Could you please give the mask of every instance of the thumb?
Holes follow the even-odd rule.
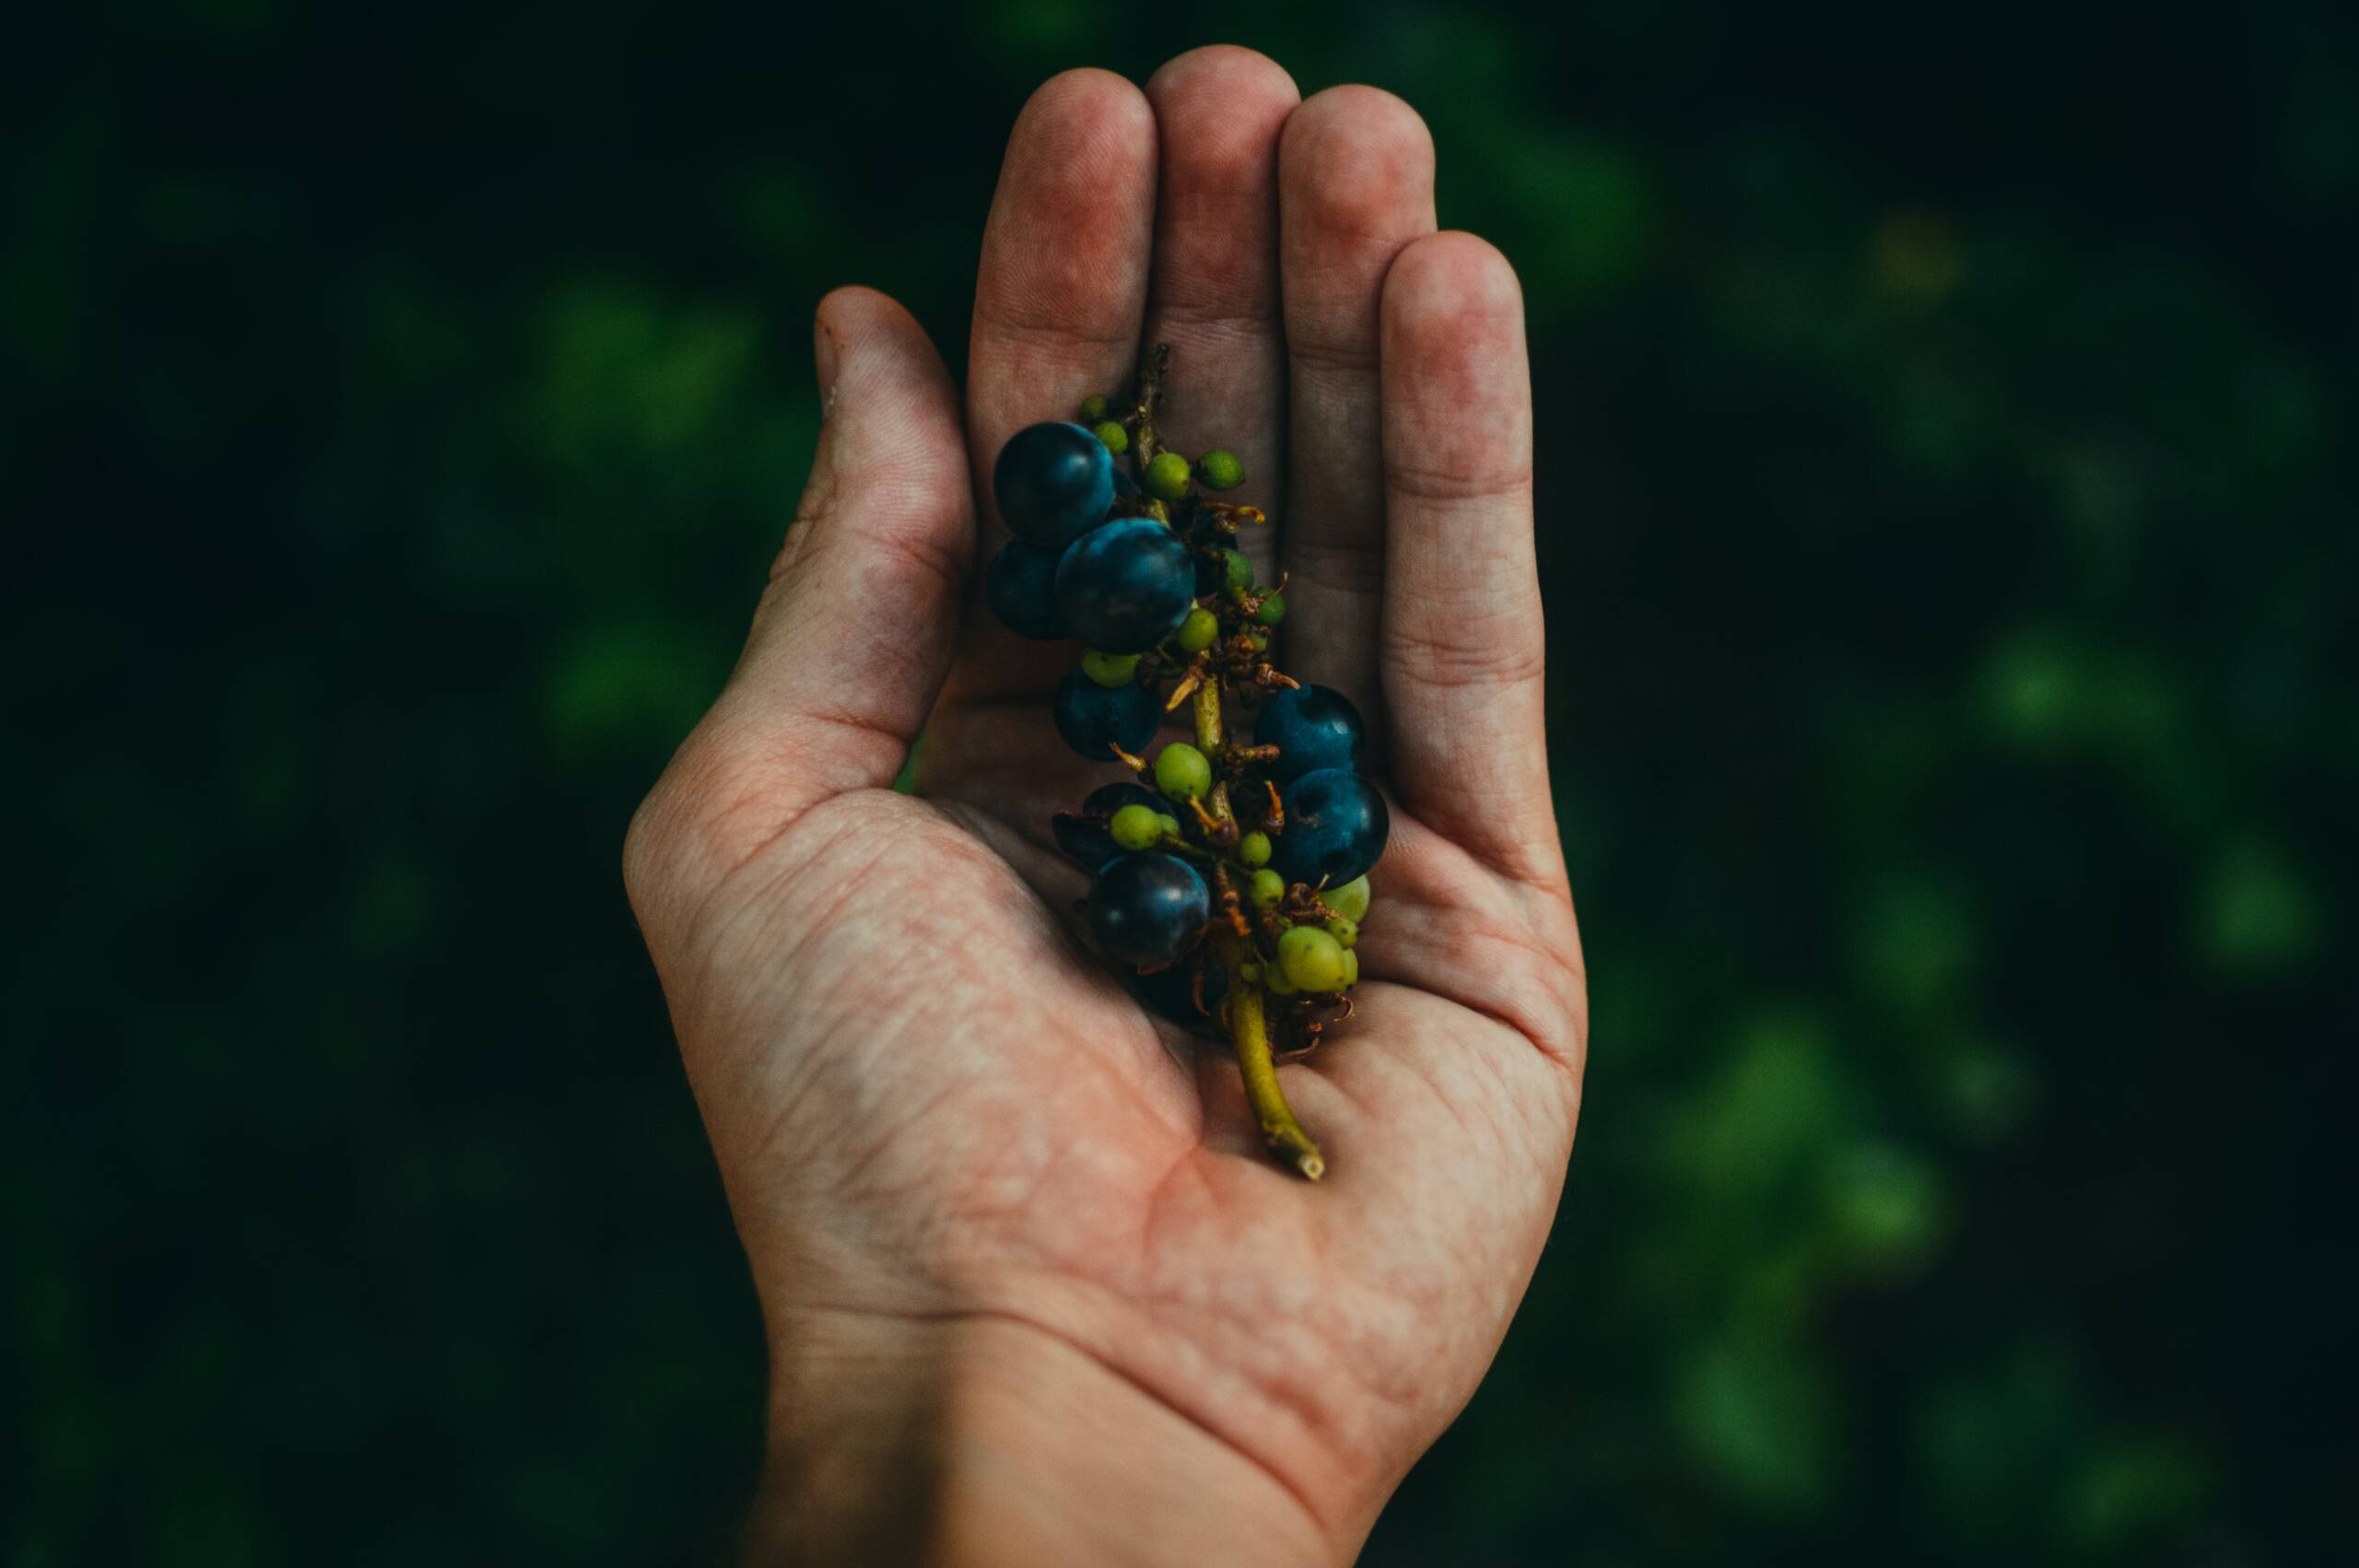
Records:
[[[955,389],[925,332],[904,308],[874,289],[841,288],[824,298],[816,314],[815,350],[824,419],[810,480],[756,613],[745,649],[722,696],[675,762],[668,785],[702,799],[708,846],[734,866],[810,807],[842,791],[889,784],[902,766],[944,681],[976,544],[970,483]]]

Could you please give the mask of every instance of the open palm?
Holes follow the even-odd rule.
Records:
[[[812,1356],[842,1371],[909,1331],[955,1326],[1010,1371],[974,1395],[1104,1431],[1093,1464],[1171,1464],[1253,1530],[1269,1562],[1348,1558],[1399,1478],[1472,1394],[1523,1291],[1555,1208],[1577,1109],[1586,1017],[1578,942],[1551,812],[1543,739],[1541,616],[1532,562],[1528,380],[1515,279],[1487,244],[1433,230],[1431,142],[1408,107],[1372,88],[1335,88],[1302,104],[1284,71],[1250,52],[1212,48],[1177,58],[1141,90],[1103,72],[1069,72],[1042,87],[1016,123],[984,240],[964,408],[915,322],[876,294],[839,290],[820,307],[818,355],[827,421],[813,481],[733,682],[649,799],[629,844],[630,884],[764,1300],[784,1404],[829,1398]],[[1180,451],[1233,448],[1277,527],[1250,544],[1263,577],[1288,576],[1279,667],[1352,695],[1370,721],[1370,769],[1394,799],[1393,840],[1374,877],[1356,1017],[1311,1059],[1282,1069],[1288,1096],[1326,1150],[1330,1176],[1314,1187],[1268,1163],[1226,1053],[1147,1017],[1074,934],[1082,876],[1048,846],[1048,817],[1117,774],[1066,754],[1046,711],[1073,650],[1020,642],[973,606],[974,563],[1003,533],[976,512],[993,454],[1015,429],[1127,384],[1143,343],[1173,345],[1162,429]],[[1249,1561],[1184,1511],[1131,1524],[1219,1561]],[[915,796],[888,788],[922,728]],[[825,1473],[823,1455],[780,1460],[790,1478]]]

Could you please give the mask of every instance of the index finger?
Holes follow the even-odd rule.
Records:
[[[1051,77],[1026,103],[1010,137],[983,240],[969,345],[967,426],[980,509],[987,518],[983,559],[1003,536],[992,501],[991,471],[1000,449],[1017,429],[1041,420],[1074,418],[1085,395],[1120,391],[1131,376],[1144,308],[1156,200],[1157,143],[1155,115],[1140,88],[1109,71],[1078,68]],[[1003,695],[1037,688],[1043,696],[1070,660],[1023,641],[985,615],[968,616],[968,642],[983,644],[989,657],[968,661],[968,672]]]

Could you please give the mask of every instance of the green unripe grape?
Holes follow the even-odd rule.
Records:
[[[1285,895],[1287,884],[1280,874],[1265,868],[1253,872],[1249,887],[1249,898],[1258,907],[1266,909],[1275,907]]]
[[[1119,808],[1109,822],[1108,832],[1119,847],[1126,850],[1143,850],[1161,841],[1165,836],[1163,825],[1167,819],[1148,805],[1134,802]]]
[[[1086,676],[1098,685],[1109,688],[1119,687],[1132,683],[1140,657],[1135,654],[1112,654],[1089,649],[1082,656],[1080,666]]]
[[[1155,759],[1154,771],[1157,789],[1168,797],[1182,800],[1200,799],[1210,791],[1212,781],[1212,768],[1203,753],[1191,744],[1182,742],[1166,745]]]
[[[1207,609],[1199,607],[1190,610],[1174,635],[1175,645],[1181,652],[1192,654],[1210,648],[1218,638],[1219,626],[1217,616]]]
[[[1238,977],[1247,984],[1258,983],[1262,977],[1262,965],[1253,962],[1247,962],[1238,966]]]
[[[1255,613],[1255,620],[1263,626],[1275,626],[1285,620],[1287,607],[1283,591],[1273,591],[1262,598]]]
[[[1109,452],[1118,455],[1126,451],[1129,442],[1127,432],[1123,426],[1111,420],[1097,423],[1093,428],[1093,432]]]
[[[1338,915],[1322,922],[1322,928],[1336,940],[1341,947],[1348,951],[1356,946],[1358,934],[1358,926],[1356,922],[1347,918]],[[1125,809],[1146,809],[1142,807]]]
[[[1232,590],[1250,589],[1254,579],[1253,568],[1250,558],[1240,551],[1231,549],[1225,551],[1226,587]]]
[[[1278,962],[1287,978],[1301,990],[1320,993],[1337,991],[1344,983],[1346,952],[1331,933],[1316,926],[1296,926],[1281,934],[1278,943]]]
[[[1267,649],[1270,640],[1267,629],[1254,629],[1245,634],[1245,639],[1249,647],[1255,652],[1262,652]]]
[[[1292,980],[1288,978],[1280,965],[1272,965],[1264,966],[1263,984],[1271,994],[1280,996],[1289,996],[1297,993],[1299,989]]]
[[[1198,460],[1195,470],[1198,480],[1207,488],[1216,491],[1227,491],[1235,488],[1243,482],[1244,473],[1240,460],[1232,452],[1225,449],[1215,449],[1205,453]]]
[[[1258,867],[1265,865],[1271,857],[1273,846],[1267,834],[1256,831],[1247,833],[1240,838],[1237,851],[1238,859],[1248,867]]]
[[[1181,832],[1180,824],[1177,817],[1168,813],[1157,815],[1156,820],[1166,837],[1178,838]]]
[[[1359,963],[1356,950],[1346,949],[1344,954],[1344,987],[1347,989],[1356,984],[1359,977]]]
[[[1176,502],[1186,495],[1190,483],[1190,466],[1185,459],[1176,452],[1165,451],[1157,454],[1148,463],[1142,482],[1143,487],[1149,496],[1168,502]]]
[[[1080,405],[1079,412],[1081,422],[1094,427],[1105,420],[1109,413],[1109,402],[1105,394],[1094,393],[1084,398]]]
[[[1370,902],[1370,891],[1367,877],[1364,875],[1321,894],[1322,901],[1337,914],[1356,923],[1365,919]]]

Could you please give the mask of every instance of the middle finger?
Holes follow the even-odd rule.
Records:
[[[1300,96],[1289,75],[1264,55],[1234,46],[1212,46],[1177,56],[1155,74],[1144,89],[1158,120],[1161,167],[1145,344],[1168,343],[1173,357],[1158,425],[1167,444],[1192,460],[1213,446],[1229,449],[1242,460],[1247,482],[1222,498],[1274,509],[1281,491],[1285,357],[1278,277],[1278,151],[1281,134]],[[1266,529],[1250,530],[1242,544],[1262,575],[1270,572],[1275,553]]]

